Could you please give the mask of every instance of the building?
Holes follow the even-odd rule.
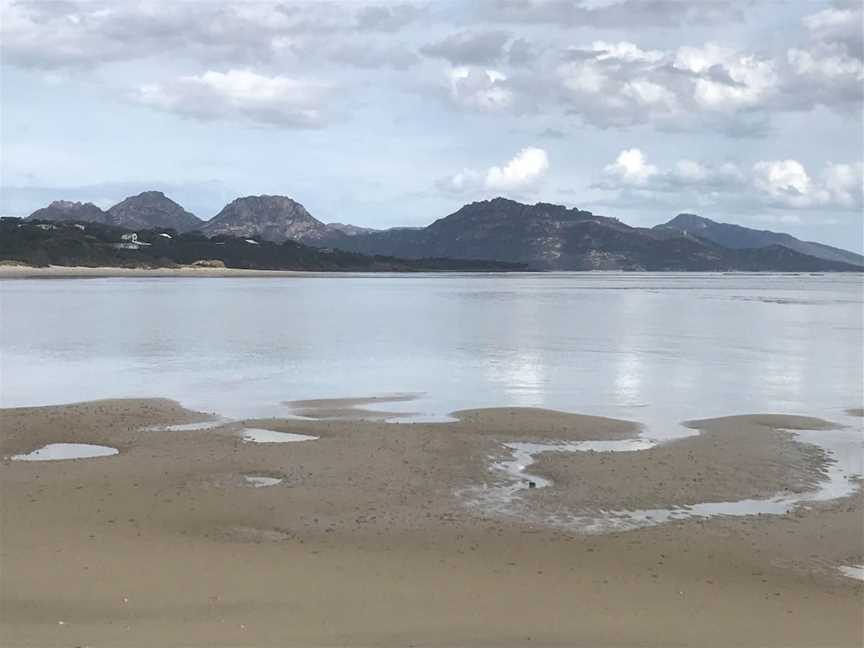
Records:
[[[137,233],[133,233],[121,234],[121,241],[112,245],[116,249],[140,250],[143,247],[151,245],[151,244],[143,241],[139,241]]]

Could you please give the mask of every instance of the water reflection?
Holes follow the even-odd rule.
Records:
[[[654,427],[686,419],[759,411],[831,414],[860,404],[862,389],[862,281],[860,275],[788,276],[557,273],[538,275],[461,275],[339,276],[266,279],[156,279],[21,280],[0,282],[0,402],[6,406],[56,403],[107,397],[168,395],[194,408],[236,419],[287,414],[284,401],[401,392],[423,392],[416,408],[433,419],[460,408],[506,405],[541,406],[645,421]]]

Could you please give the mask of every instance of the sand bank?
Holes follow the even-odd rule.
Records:
[[[53,442],[106,444],[121,450],[117,456],[67,461],[2,463],[0,641],[5,646],[527,646],[859,646],[863,584],[841,575],[836,566],[862,564],[861,494],[815,505],[788,515],[681,521],[633,531],[595,535],[557,530],[518,518],[470,508],[461,493],[500,478],[490,467],[508,440],[607,440],[635,438],[640,427],[630,422],[530,409],[460,411],[454,423],[400,424],[363,420],[263,420],[226,422],[214,428],[178,432],[153,428],[207,419],[165,400],[121,401],[0,410],[0,455],[7,457]],[[807,486],[823,471],[825,458],[782,429],[828,425],[816,420],[755,416],[699,421],[700,435],[626,456],[594,453],[543,458],[542,469],[555,481],[552,487],[520,496],[540,507],[600,502],[605,506],[745,497]],[[245,443],[237,432],[245,427],[316,436],[318,440],[280,444]],[[257,488],[244,475],[282,480]],[[667,473],[674,486],[649,475]]]

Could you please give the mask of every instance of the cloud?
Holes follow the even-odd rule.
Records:
[[[657,167],[647,163],[643,154],[640,150],[635,148],[622,151],[613,163],[608,165],[603,169],[606,175],[615,179],[625,185],[644,186],[651,177],[657,174]]]
[[[326,120],[325,101],[331,90],[329,86],[318,82],[277,76],[269,77],[247,70],[230,70],[226,72],[209,71],[197,76],[185,76],[163,83],[149,84],[140,87],[132,99],[142,104],[173,113],[200,120],[234,120],[260,125],[294,128],[315,128],[323,125]]]
[[[357,26],[360,30],[381,31],[393,32],[400,29],[418,20],[425,12],[425,8],[407,3],[400,4],[367,6],[358,10],[356,16]]]
[[[357,34],[392,32],[421,16],[424,10],[409,4],[363,7],[351,12],[338,3],[313,2],[233,1],[172,2],[155,0],[147,2],[119,2],[68,0],[54,2],[2,0],[0,30],[4,62],[22,67],[42,69],[83,68],[180,52],[205,64],[228,62],[233,65],[277,62],[286,56],[305,59],[321,58],[337,44]],[[332,34],[339,34],[339,38],[326,38]]]
[[[494,192],[517,195],[535,189],[548,171],[549,163],[546,151],[536,147],[525,147],[503,166],[493,166],[482,172],[470,169],[466,169],[440,180],[435,184],[438,188],[449,193],[459,194],[485,192]]]
[[[744,4],[737,0],[702,0],[695,2],[684,0],[617,0],[594,3],[569,0],[474,0],[476,14],[484,19],[505,23],[530,24],[549,24],[561,27],[634,28],[679,26],[684,25],[713,25],[742,20]]]
[[[465,66],[461,66],[452,69],[448,72],[449,82],[449,98],[454,105],[482,111],[493,112],[503,110],[512,106],[514,101],[514,93],[508,81],[507,76],[496,70]]]
[[[593,184],[593,188],[616,192],[627,202],[635,200],[684,204],[720,205],[730,208],[754,208],[805,209],[826,208],[836,210],[860,210],[864,201],[864,166],[863,162],[847,163],[829,163],[818,177],[813,177],[801,162],[793,159],[756,161],[747,170],[732,162],[714,163],[683,159],[676,162],[670,169],[664,170],[648,162],[645,155],[639,149],[629,149],[621,152],[614,162],[604,167],[602,178]]]
[[[357,39],[340,38],[335,42],[326,47],[322,52],[329,60],[353,67],[370,69],[389,67],[396,70],[405,70],[418,64],[420,59],[412,50],[401,44],[389,44]]]
[[[862,22],[862,7],[860,3],[854,0],[845,7],[840,6],[828,8],[804,17],[802,21],[815,40],[823,44],[839,44],[849,56],[859,59],[864,58],[864,31],[861,26]]]
[[[488,31],[472,32],[466,31],[452,34],[439,41],[421,47],[420,51],[427,56],[442,58],[455,65],[464,64],[481,65],[494,63],[502,58],[504,54],[504,47],[511,37],[507,31]]]
[[[666,130],[685,130],[710,127],[730,132],[729,124],[736,126],[739,134],[753,134],[753,128],[742,129],[741,124],[759,123],[758,117],[754,120],[753,111],[762,108],[777,93],[779,84],[773,62],[708,43],[701,48],[683,47],[673,51],[646,50],[633,43],[624,41],[615,43],[596,41],[586,48],[568,48],[556,71],[562,98],[571,112],[590,124],[603,128],[622,128],[649,123]]]
[[[858,208],[862,207],[862,191],[864,191],[864,166],[861,162],[850,164],[839,164],[829,163],[823,171],[819,180],[813,179],[799,161],[789,159],[773,161],[757,162],[753,167],[753,185],[772,199],[773,203],[789,207],[804,208],[830,205],[835,207]]]

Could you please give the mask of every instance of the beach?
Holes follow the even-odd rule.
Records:
[[[859,646],[863,637],[861,610],[864,583],[841,573],[840,567],[863,564],[862,494],[856,482],[843,497],[806,503],[780,515],[692,516],[657,524],[611,519],[606,513],[806,493],[826,481],[831,459],[797,434],[861,434],[820,419],[785,415],[748,415],[686,422],[690,435],[632,452],[543,452],[526,471],[544,487],[524,488],[499,468],[510,443],[630,443],[640,435],[636,422],[530,408],[464,410],[445,423],[393,422],[363,412],[376,410],[375,399],[344,399],[298,403],[304,417],[223,421],[164,399],[137,399],[0,410],[2,572],[0,643],[6,646],[810,646]],[[58,461],[10,461],[52,442],[102,444],[120,451],[114,456]],[[258,431],[306,436],[299,442],[261,443],[245,440]],[[562,519],[564,511],[580,511],[578,519]]]
[[[191,265],[171,268],[117,267],[57,266],[36,267],[20,264],[7,264],[0,265],[0,279],[33,279],[42,278],[46,279],[121,278],[125,277],[136,278],[174,278],[197,277],[229,278],[248,277],[252,278],[301,276],[305,274],[317,274],[300,271],[278,270],[259,270]]]

